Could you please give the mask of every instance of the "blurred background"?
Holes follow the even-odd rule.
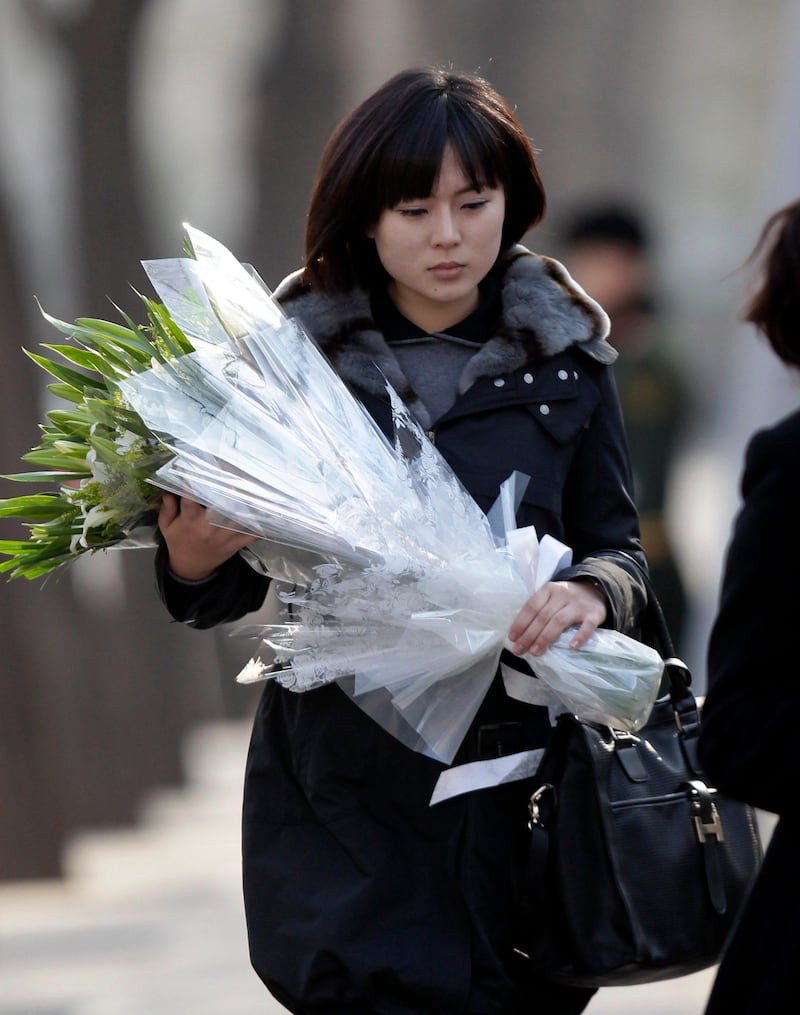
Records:
[[[738,317],[750,283],[742,267],[768,214],[798,194],[800,138],[796,98],[800,91],[800,0],[332,0],[0,0],[0,472],[20,472],[19,457],[39,441],[37,426],[48,406],[44,375],[20,351],[56,337],[37,311],[35,298],[60,319],[115,315],[109,299],[141,318],[134,290],[147,286],[138,260],[179,255],[185,220],[220,239],[274,287],[302,258],[305,208],[322,145],[341,116],[394,72],[410,65],[440,63],[486,75],[514,105],[537,149],[550,207],[546,220],[526,241],[534,250],[559,257],[610,311],[621,352],[620,375],[639,358],[651,364],[643,382],[631,383],[626,411],[652,556],[670,558],[665,599],[678,587],[673,631],[703,693],[705,644],[748,435],[796,406],[797,385]],[[88,831],[123,829],[140,822],[143,804],[164,787],[182,787],[197,731],[234,729],[235,806],[248,722],[258,691],[234,684],[248,647],[219,632],[192,632],[169,622],[154,593],[150,550],[92,556],[45,582],[0,585],[0,882],[16,885],[66,877],[72,841]],[[611,211],[637,227],[623,243],[628,274],[610,279],[587,262],[579,226]],[[19,486],[0,480],[0,498],[20,493]],[[5,522],[0,537],[17,539],[20,530]]]

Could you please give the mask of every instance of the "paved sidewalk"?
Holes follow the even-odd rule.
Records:
[[[66,853],[67,876],[63,882],[0,884],[0,1015],[271,1015],[286,1012],[269,995],[249,966],[240,884],[240,806],[242,777],[249,725],[236,722],[204,727],[188,740],[186,765],[189,781],[185,789],[160,792],[148,800],[138,828],[81,835]]]
[[[0,884],[0,1015],[281,1015],[286,1010],[271,998],[249,966],[241,897],[239,835],[241,786],[249,723],[228,722],[199,729],[187,743],[187,787],[155,794],[143,810],[141,823],[136,829],[82,835],[68,848],[66,859],[68,877],[60,882]],[[713,970],[650,986],[602,990],[590,1004],[588,1015],[701,1015]]]
[[[653,984],[600,990],[587,1009],[587,1015],[702,1015],[715,970],[711,969],[689,976]]]

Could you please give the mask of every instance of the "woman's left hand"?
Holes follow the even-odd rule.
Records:
[[[541,655],[567,628],[577,625],[578,629],[570,642],[570,648],[578,649],[607,618],[607,600],[600,588],[589,581],[571,580],[546,583],[530,597],[512,624],[508,634],[515,654]]]

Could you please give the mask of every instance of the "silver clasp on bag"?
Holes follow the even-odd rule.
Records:
[[[528,828],[532,830],[535,827],[543,827],[539,802],[546,792],[552,792],[555,804],[556,794],[556,789],[552,784],[546,783],[540,786],[530,797],[528,806],[529,816]]]
[[[712,790],[700,781],[693,780],[688,783],[691,795],[691,806],[692,818],[698,840],[701,844],[705,843],[707,838],[712,837],[718,842],[723,842],[725,838],[722,824],[718,810],[711,797]]]

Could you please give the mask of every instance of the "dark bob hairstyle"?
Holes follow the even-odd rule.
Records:
[[[391,78],[339,124],[324,149],[312,193],[307,223],[304,279],[307,284],[328,291],[345,291],[357,284],[369,286],[386,277],[367,231],[376,224],[382,212],[404,200],[428,197],[433,190],[446,146],[451,144],[473,188],[501,187],[505,190],[506,207],[501,250],[507,249],[541,220],[545,210],[545,197],[532,146],[515,114],[493,87],[480,77],[431,68],[407,70]]]
[[[766,338],[777,356],[788,365],[800,368],[800,201],[796,201],[775,212],[767,221],[748,263],[760,262],[762,270],[760,284],[745,309],[744,320],[755,325]]]

